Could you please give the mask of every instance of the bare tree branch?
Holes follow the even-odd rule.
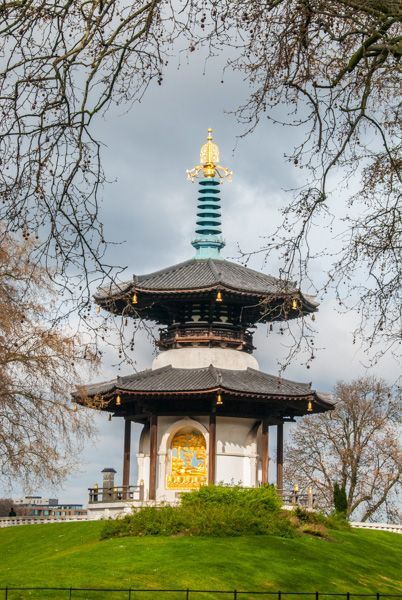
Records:
[[[85,412],[74,407],[70,400],[70,393],[79,380],[79,369],[83,364],[92,365],[97,362],[90,346],[83,344],[81,339],[62,330],[54,324],[53,314],[54,290],[46,270],[38,266],[33,267],[28,260],[30,248],[28,243],[17,244],[12,238],[3,236],[3,243],[0,254],[0,478],[8,482],[22,480],[25,485],[46,480],[55,483],[62,481],[65,476],[77,463],[77,455],[83,440],[92,433],[92,428]]]
[[[400,489],[402,468],[399,435],[401,419],[401,401],[400,390],[394,391],[383,382],[372,378],[363,378],[349,384],[339,383],[335,390],[337,404],[334,411],[299,421],[293,432],[287,454],[286,470],[291,480],[298,482],[302,489],[312,485],[317,491],[319,504],[329,512],[333,506],[333,487],[336,480],[347,491],[348,516],[364,521],[373,520],[382,515],[391,520],[398,519],[397,494]]]

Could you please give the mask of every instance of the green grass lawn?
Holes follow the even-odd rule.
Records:
[[[141,588],[171,588],[261,590],[303,591],[371,593],[375,592],[402,593],[402,536],[391,533],[363,530],[331,531],[329,540],[306,536],[291,539],[269,536],[225,538],[166,537],[116,538],[100,541],[101,522],[84,522],[14,527],[0,530],[0,586],[51,586]],[[49,595],[11,592],[7,600],[19,598],[68,598],[67,594]],[[83,595],[74,594],[72,598],[110,598],[103,594],[92,594],[88,592]],[[147,595],[132,595],[133,600],[141,598],[153,599],[165,597],[152,593]],[[193,597],[203,600],[215,595],[202,594]],[[166,598],[171,600],[185,596],[169,594]],[[127,594],[109,596],[115,598],[127,598]]]

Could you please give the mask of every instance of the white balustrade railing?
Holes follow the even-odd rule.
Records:
[[[26,516],[4,517],[0,517],[0,528],[23,525],[39,524],[52,523],[69,522],[76,521],[88,521],[88,515],[67,515],[65,516],[50,516],[46,517],[36,516]]]
[[[350,522],[351,528],[355,528],[386,531],[402,534],[402,525],[395,524],[381,523],[359,522]]]

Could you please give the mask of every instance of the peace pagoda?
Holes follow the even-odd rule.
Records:
[[[219,163],[219,150],[212,138],[212,130],[208,130],[208,139],[201,149],[200,164],[187,172],[189,180],[199,179],[196,226],[194,240],[195,256],[186,261],[149,274],[135,275],[126,283],[99,289],[93,299],[100,309],[137,320],[144,320],[161,326],[157,347],[158,353],[150,369],[86,387],[74,396],[76,402],[124,419],[122,486],[115,486],[113,469],[104,469],[104,487],[91,487],[89,509],[98,516],[101,509],[112,515],[139,503],[176,502],[183,492],[209,484],[220,483],[253,487],[268,483],[270,427],[276,427],[276,485],[280,492],[284,489],[283,472],[283,423],[294,421],[295,417],[327,411],[333,408],[332,400],[310,388],[312,384],[296,382],[262,372],[253,353],[253,329],[260,323],[272,323],[314,315],[318,306],[314,299],[287,282],[222,258],[220,254],[224,244],[221,227],[221,183],[233,174]],[[131,486],[130,477],[132,421],[143,425],[137,455],[137,481]]]

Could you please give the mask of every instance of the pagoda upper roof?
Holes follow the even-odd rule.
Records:
[[[301,383],[275,376],[250,368],[243,370],[220,369],[211,365],[205,368],[175,368],[171,366],[166,366],[158,369],[148,370],[122,377],[118,377],[109,381],[85,386],[79,389],[82,401],[77,393],[76,401],[85,405],[85,397],[101,397],[105,399],[110,398],[111,402],[104,406],[106,410],[115,410],[114,396],[121,394],[123,403],[125,395],[144,396],[148,397],[179,395],[209,395],[217,391],[221,391],[225,394],[236,396],[251,397],[264,401],[277,400],[300,400],[313,399],[315,403],[314,412],[322,412],[333,408],[333,403],[329,395],[316,392],[311,387],[311,383]]]
[[[129,298],[135,292],[139,294],[139,305],[141,305],[140,295],[144,293],[146,297],[155,299],[155,296],[172,297],[191,295],[218,290],[229,292],[231,296],[244,296],[270,299],[275,298],[298,297],[301,301],[301,309],[303,313],[314,312],[317,308],[318,304],[312,296],[302,294],[293,283],[285,282],[277,278],[242,265],[225,260],[217,259],[198,259],[193,259],[147,274],[135,276],[129,282],[114,283],[107,287],[99,288],[94,297],[95,301],[105,308],[114,312],[120,312],[118,305]]]

